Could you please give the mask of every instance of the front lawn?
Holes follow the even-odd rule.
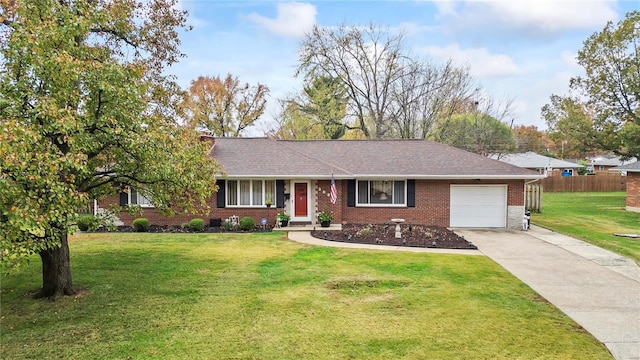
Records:
[[[424,254],[313,247],[287,241],[281,233],[258,234],[116,234],[78,234],[71,238],[72,267],[75,285],[89,290],[83,295],[53,302],[29,299],[28,294],[39,286],[40,265],[37,257],[19,272],[1,278],[1,354],[4,359],[147,359],[500,359],[611,359],[606,348],[574,322],[494,262],[483,256]]]
[[[540,214],[532,214],[532,222],[543,227],[580,239],[632,259],[640,264],[640,239],[636,239],[614,236],[613,233],[640,233],[640,213],[636,213],[625,211],[625,192],[574,192],[572,193],[543,193],[543,208]]]

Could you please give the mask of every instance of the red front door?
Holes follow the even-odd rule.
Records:
[[[294,183],[294,197],[295,195],[294,204],[294,217],[308,217],[308,210],[307,206],[308,202],[308,193],[307,189],[308,185],[307,183]]]

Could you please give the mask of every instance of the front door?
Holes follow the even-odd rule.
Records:
[[[309,204],[309,199],[308,190],[309,184],[306,182],[294,182],[294,198],[293,205],[294,209],[293,213],[293,217],[298,218],[309,218],[309,212],[308,208]]]

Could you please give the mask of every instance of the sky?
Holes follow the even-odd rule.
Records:
[[[229,73],[252,85],[259,83],[270,87],[267,109],[257,125],[244,135],[260,136],[273,127],[278,108],[277,100],[299,92],[302,87],[302,79],[295,77],[298,50],[305,33],[314,26],[363,25],[374,23],[405,34],[407,47],[413,56],[435,64],[443,64],[450,59],[459,66],[468,66],[471,74],[485,92],[498,101],[514,100],[510,119],[516,125],[535,125],[541,130],[547,129],[539,111],[552,94],[568,95],[570,78],[583,75],[583,68],[577,63],[576,55],[591,34],[601,31],[608,21],[616,23],[624,18],[626,13],[640,9],[640,0],[600,1],[535,0],[415,1],[300,1],[296,2],[233,0],[180,0],[177,6],[189,12],[188,23],[193,29],[181,35],[183,59],[168,70],[185,90],[199,76],[225,76]]]

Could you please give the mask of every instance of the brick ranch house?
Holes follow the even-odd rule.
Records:
[[[212,212],[204,219],[225,219],[235,215],[240,217],[251,216],[259,223],[262,218],[274,225],[277,212],[284,211],[290,215],[292,224],[316,224],[316,214],[326,208],[333,213],[335,223],[390,223],[390,219],[401,218],[410,224],[421,224],[455,228],[521,228],[524,210],[524,183],[545,177],[535,172],[445,145],[423,140],[312,140],[294,141],[263,138],[211,138],[206,139],[212,142],[210,154],[223,167],[221,173],[214,175],[220,190],[207,202]],[[98,202],[98,207],[105,207],[110,203],[136,203],[142,205],[145,217],[154,225],[178,225],[198,216],[163,217],[143,198],[134,191],[106,198]],[[336,203],[332,205],[329,195],[332,174],[339,194]],[[124,212],[119,218],[129,226],[134,219]],[[274,204],[270,207],[266,207],[267,199]]]
[[[626,211],[639,212],[640,214],[640,161],[636,162],[621,166],[610,169],[610,171],[619,171],[626,172],[627,176],[626,191]]]

